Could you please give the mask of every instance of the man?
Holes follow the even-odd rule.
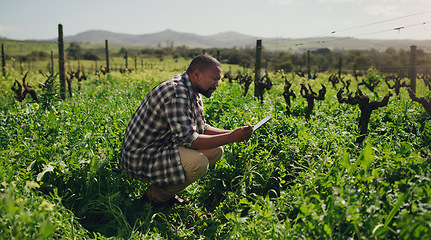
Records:
[[[223,130],[209,126],[205,121],[201,94],[209,98],[218,86],[222,71],[220,63],[214,58],[208,55],[200,55],[193,59],[185,73],[175,76],[171,79],[163,82],[150,91],[134,114],[126,130],[121,152],[121,158],[119,164],[120,169],[124,170],[127,176],[151,182],[151,184],[143,195],[142,200],[154,206],[171,206],[175,204],[185,204],[189,203],[188,199],[179,198],[176,194],[204,175],[208,168],[213,165],[221,158],[223,152],[222,145],[249,140],[252,134],[252,126],[247,126],[232,130]]]

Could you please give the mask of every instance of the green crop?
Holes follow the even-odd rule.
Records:
[[[204,100],[206,119],[212,126],[228,129],[255,123],[269,114],[274,119],[257,130],[248,142],[231,144],[224,147],[224,157],[199,180],[180,193],[192,199],[192,205],[167,209],[154,209],[137,201],[148,184],[136,180],[124,178],[116,166],[125,129],[131,117],[148,91],[161,81],[183,71],[185,61],[177,64],[172,61],[164,70],[152,69],[122,75],[116,72],[103,76],[90,76],[82,85],[81,91],[65,101],[55,101],[56,84],[51,92],[45,94],[41,103],[34,103],[29,99],[20,103],[11,99],[12,75],[1,80],[0,137],[0,238],[5,239],[106,239],[110,238],[141,239],[229,239],[431,239],[431,198],[430,169],[431,123],[421,106],[412,102],[403,88],[400,97],[390,99],[388,106],[374,111],[370,119],[368,135],[363,144],[356,144],[357,126],[360,113],[358,107],[337,103],[336,89],[329,88],[324,101],[317,101],[309,120],[305,118],[306,102],[301,97],[292,101],[290,117],[286,115],[283,94],[284,79],[281,73],[270,74],[274,85],[266,95],[263,105],[252,95],[254,88],[243,98],[244,89],[237,83],[222,82],[212,98]],[[316,80],[305,81],[317,89],[322,82],[328,86],[328,74],[320,74]],[[292,88],[298,94],[303,79],[291,78]],[[30,73],[30,82],[44,81],[37,73]],[[385,86],[381,84],[377,91],[382,96],[388,92]],[[425,88],[419,88],[421,96],[426,95]],[[370,97],[375,95],[363,88]],[[13,77],[20,78],[18,72]]]

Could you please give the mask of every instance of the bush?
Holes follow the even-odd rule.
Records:
[[[293,71],[294,67],[293,63],[290,61],[287,61],[283,62],[278,65],[278,69],[276,70],[281,70],[281,69],[285,71],[285,72],[289,72]]]
[[[100,58],[94,53],[90,51],[86,51],[83,56],[83,59],[86,60],[99,60]]]

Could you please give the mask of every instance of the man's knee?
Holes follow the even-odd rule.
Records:
[[[209,162],[207,157],[203,154],[199,154],[199,158],[197,159],[199,159],[196,164],[196,168],[198,172],[203,172],[202,176],[208,169],[209,167]]]
[[[217,147],[212,149],[202,151],[202,153],[206,155],[208,159],[209,163],[210,166],[214,165],[218,160],[220,160],[223,154],[223,150],[222,146]]]
[[[203,154],[199,154],[198,156],[193,159],[188,168],[185,168],[185,174],[187,179],[195,181],[205,175],[205,174],[209,167],[209,162],[207,157]]]

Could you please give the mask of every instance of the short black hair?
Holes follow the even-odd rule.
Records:
[[[211,56],[207,54],[202,54],[195,57],[190,64],[187,70],[187,73],[191,73],[195,71],[196,70],[204,71],[205,70],[212,66],[221,66],[220,62],[218,60]]]

